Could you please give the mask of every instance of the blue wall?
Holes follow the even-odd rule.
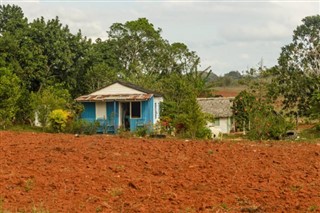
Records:
[[[150,128],[152,127],[153,123],[153,107],[154,101],[153,97],[146,101],[142,101],[142,114],[141,118],[131,118],[130,121],[130,129],[131,131],[135,131],[138,126],[142,125],[146,125]]]
[[[95,103],[93,102],[86,102],[82,104],[84,105],[84,111],[82,112],[81,117],[82,118],[88,121],[92,122],[96,120],[96,110]]]
[[[106,111],[107,119],[107,123],[112,125],[114,126],[113,129],[113,133],[116,133],[118,128],[118,112],[117,103],[115,102],[107,102],[106,105]]]
[[[106,105],[106,111],[107,109],[106,113],[108,122],[114,122],[114,120],[116,116],[115,117],[114,106],[114,102],[107,102]]]

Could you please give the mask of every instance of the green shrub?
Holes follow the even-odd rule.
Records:
[[[210,129],[206,127],[202,127],[204,128],[198,129],[198,131],[196,132],[196,136],[197,138],[206,139],[210,139],[212,137],[212,133]]]
[[[50,127],[51,127],[53,131],[58,132],[63,132],[65,129],[67,125],[68,119],[70,117],[70,113],[64,110],[60,109],[55,109],[57,110],[53,110],[49,115],[49,117]]]
[[[235,99],[232,107],[236,124],[238,130],[248,130],[248,138],[252,140],[262,140],[273,139],[277,140],[282,139],[287,130],[294,128],[292,122],[287,121],[285,117],[275,111],[273,106],[270,103],[268,99],[257,98],[254,94],[247,91],[242,91]]]
[[[273,139],[277,140],[282,139],[287,130],[294,128],[292,123],[287,121],[283,116],[278,113],[275,112],[271,106],[264,104],[259,104],[256,108],[252,109],[249,116],[250,124],[250,129],[248,133],[248,135],[249,139],[256,140],[260,140]]]
[[[85,121],[81,119],[74,119],[76,120],[72,120],[69,124],[68,126],[67,124],[66,132],[76,134],[83,134],[84,130],[82,129],[84,129]]]
[[[99,122],[95,121],[96,122],[90,122],[83,119],[78,119],[71,121],[67,128],[67,132],[77,134],[84,134],[91,135],[96,133],[99,126]]]
[[[84,128],[83,131],[84,129],[83,133],[89,135],[96,134],[98,128],[100,124],[98,124],[100,123],[96,121],[94,122],[85,122]]]
[[[129,138],[133,136],[132,132],[128,131],[124,126],[120,126],[117,130],[117,134],[118,134],[120,138]]]
[[[147,135],[148,131],[148,127],[145,125],[141,127],[137,127],[135,131],[135,135],[137,135],[139,137],[145,137]]]

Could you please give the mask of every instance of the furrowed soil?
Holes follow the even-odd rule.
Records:
[[[0,131],[0,212],[122,212],[310,212],[320,212],[320,143],[292,142],[273,142],[225,141],[221,142],[167,139],[121,138],[117,136],[100,135],[75,137],[69,134],[53,134]]]

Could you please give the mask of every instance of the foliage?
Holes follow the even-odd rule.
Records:
[[[194,84],[190,83],[186,75],[175,74],[171,74],[166,80],[164,85],[167,85],[165,89],[165,101],[162,106],[162,116],[170,118],[171,124],[168,124],[168,126],[174,126],[178,134],[185,137],[190,137],[195,138],[198,131],[202,129],[206,124],[206,115],[202,112],[200,107],[196,99],[198,90],[194,86]]]
[[[135,131],[135,134],[139,137],[145,137],[147,134],[149,129],[148,126],[144,125],[146,126],[141,127],[137,127]]]
[[[312,95],[311,99],[310,103],[311,101],[310,113],[311,117],[315,119],[319,119],[320,117],[320,91],[315,91]]]
[[[283,47],[278,62],[279,65],[274,68],[271,73],[274,77],[271,91],[274,92],[277,97],[282,97],[283,99],[284,108],[293,111],[297,115],[308,115],[311,98],[313,93],[319,89],[320,77],[319,78],[320,70],[320,15],[306,17],[302,20],[303,24],[297,27],[293,35],[293,39],[291,43]]]
[[[241,92],[234,98],[232,109],[236,126],[236,129],[243,130],[248,130],[249,128],[249,112],[251,112],[253,107],[257,102],[255,96],[247,91],[245,90]]]
[[[318,142],[318,141],[320,137],[320,125],[318,124],[317,123],[314,127],[302,130],[299,134],[300,138],[309,142]]]
[[[235,98],[232,109],[233,109],[235,122],[236,122],[236,128],[242,130],[248,130],[248,137],[253,140],[277,139],[281,139],[286,132],[288,130],[293,128],[292,123],[287,121],[285,117],[275,111],[272,105],[268,103],[268,99],[262,99],[258,98],[252,93],[245,90],[239,93],[239,95]]]
[[[59,109],[59,108],[64,109],[66,109],[68,103],[71,103],[70,96],[68,90],[59,88],[59,86],[54,87],[50,86],[37,93],[33,93],[31,94],[32,104],[32,108],[34,113],[37,113],[39,120],[39,121],[43,127],[47,126],[48,122],[48,117],[52,110]]]
[[[1,4],[0,7],[0,31],[1,35],[3,32],[14,32],[18,29],[26,27],[27,21],[27,20],[24,16],[23,12],[21,8],[15,5],[7,5]]]
[[[14,125],[20,124],[21,125],[26,125],[24,124],[33,125],[34,115],[33,108],[32,110],[31,104],[32,106],[31,100],[32,102],[31,95],[27,89],[23,86],[21,86],[20,89],[20,96],[16,103],[16,106],[18,106],[18,108],[15,116]]]
[[[18,109],[18,105],[17,107],[18,100],[21,94],[20,91],[20,79],[8,69],[4,68],[0,68],[0,122],[0,126],[4,126],[10,124],[14,118]]]
[[[82,134],[91,135],[96,134],[98,128],[100,124],[98,123],[100,122],[90,122],[86,120],[73,117],[73,120],[67,122],[67,125],[65,129],[65,132],[76,134]]]
[[[49,120],[51,128],[56,132],[63,132],[66,128],[68,120],[70,117],[70,113],[67,111],[60,109],[55,109],[57,110],[53,110],[49,115]]]
[[[87,41],[87,39],[82,37],[81,31],[74,35],[71,33],[67,25],[63,26],[60,22],[59,17],[46,21],[41,17],[29,24],[30,28],[28,36],[36,46],[38,44],[39,50],[44,58],[44,68],[39,71],[43,77],[40,78],[39,87],[41,90],[41,86],[53,85],[59,83],[63,83],[65,88],[68,89],[71,94],[78,94],[76,82],[78,71],[86,67],[83,67],[86,59],[87,50],[91,41]]]
[[[160,37],[161,29],[155,29],[153,25],[145,18],[140,18],[135,21],[129,21],[124,24],[120,23],[114,23],[110,28],[108,32],[109,40],[108,42],[112,44],[115,48],[115,52],[118,57],[121,67],[120,74],[123,78],[128,79],[133,79],[137,80],[145,74],[151,74],[154,72],[158,72],[158,67],[161,62],[157,59],[161,56],[162,48],[165,44],[163,39]]]
[[[293,128],[293,123],[289,122],[281,115],[275,112],[272,106],[267,104],[263,103],[256,103],[250,111],[249,116],[250,128],[248,134],[249,139],[256,140],[276,139],[277,140],[282,139],[286,131]]]
[[[209,83],[216,87],[232,87],[239,86],[239,84],[243,81],[243,77],[245,77],[238,71],[231,71],[221,76],[215,76],[213,79],[211,75],[208,83]]]
[[[128,131],[125,127],[126,126],[120,126],[117,130],[117,134],[122,138],[129,138],[133,136],[132,132]]]
[[[160,118],[160,120],[155,126],[153,131],[157,134],[167,134],[171,135],[175,133],[175,129],[173,125],[172,119],[168,116],[163,116],[163,114]],[[163,108],[162,109],[163,111]]]
[[[203,128],[199,128],[196,133],[196,137],[198,138],[207,139],[211,139],[212,137],[212,133],[210,129],[206,127],[201,127]]]

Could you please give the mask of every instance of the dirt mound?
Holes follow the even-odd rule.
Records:
[[[207,141],[194,141],[154,139],[126,139],[115,136],[102,135],[77,137],[65,134],[42,134],[9,132],[4,131],[0,133],[0,198],[2,202],[0,208],[14,212],[23,211],[28,212],[32,209],[45,210],[52,212],[225,212],[296,212],[319,211],[320,207],[320,144],[277,142],[271,143],[231,142],[215,143]]]

